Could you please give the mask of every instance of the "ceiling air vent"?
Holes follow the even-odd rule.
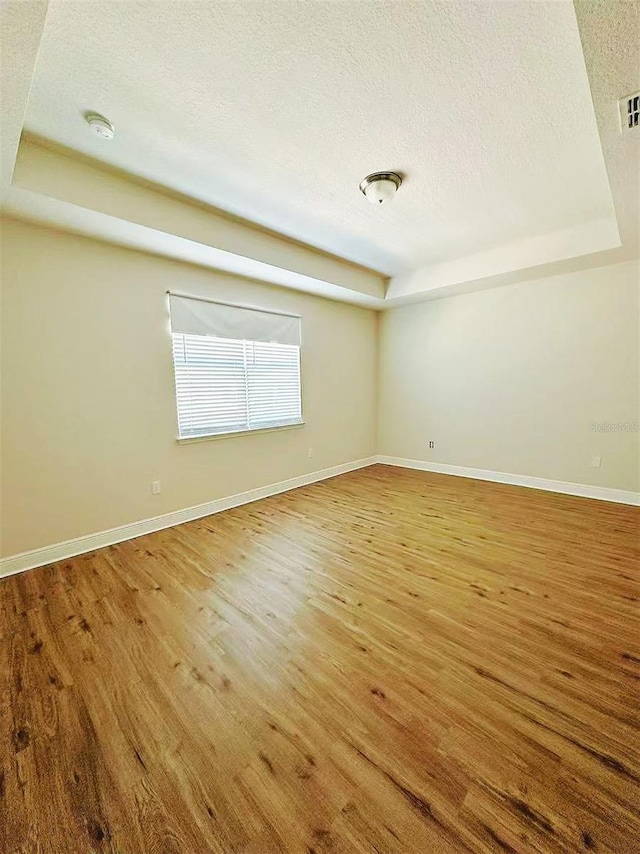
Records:
[[[640,92],[636,92],[619,100],[619,105],[622,135],[630,134],[640,137]]]

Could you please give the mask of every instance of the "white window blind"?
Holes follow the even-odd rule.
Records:
[[[171,294],[170,303],[179,433],[180,439],[297,424],[302,422],[300,375],[300,319],[296,317],[203,301]]]

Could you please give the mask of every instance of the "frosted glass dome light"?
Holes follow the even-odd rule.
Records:
[[[391,200],[402,183],[402,178],[397,173],[391,172],[378,172],[370,175],[363,179],[359,186],[360,190],[371,203],[378,205]]]

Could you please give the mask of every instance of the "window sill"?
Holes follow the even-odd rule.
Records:
[[[177,438],[177,444],[189,444],[221,439],[226,439],[280,431],[285,431],[299,428],[305,426],[305,422],[301,421],[296,423],[277,426],[268,427],[211,434],[199,436]]]

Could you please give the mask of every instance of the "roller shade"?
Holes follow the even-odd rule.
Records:
[[[218,338],[293,345],[300,346],[300,317],[292,315],[276,313],[260,309],[254,309],[193,298],[170,292],[171,329],[173,333],[214,336]]]

